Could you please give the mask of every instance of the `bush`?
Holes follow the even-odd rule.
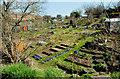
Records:
[[[84,79],[91,79],[89,78],[93,75],[91,74],[83,74],[82,77]]]
[[[5,78],[32,78],[36,76],[36,70],[32,70],[30,67],[25,64],[21,63],[13,63],[15,64],[11,64],[6,67],[2,70],[2,77]]]
[[[111,77],[114,79],[120,79],[120,72],[113,72],[115,73],[111,74]]]
[[[3,69],[1,65],[0,66],[0,79],[1,79],[2,74],[1,76],[1,74]]]
[[[44,71],[45,75],[45,77],[64,77],[64,75],[63,75],[61,70],[53,68],[52,69],[48,69]]]

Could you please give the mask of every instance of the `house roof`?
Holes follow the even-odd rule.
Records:
[[[11,18],[21,18],[21,15],[10,15]]]
[[[41,18],[43,16],[37,15],[37,17]]]
[[[109,19],[106,19],[105,22],[115,22],[120,21],[120,18],[113,18]]]
[[[24,19],[34,19],[36,17],[34,16],[27,15],[29,16],[25,16]],[[23,16],[19,15],[10,15],[11,18],[21,18]],[[42,18],[41,17],[40,15],[37,15],[35,16]]]

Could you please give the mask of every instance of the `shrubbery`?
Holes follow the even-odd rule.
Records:
[[[91,74],[83,74],[81,77],[81,78],[86,79],[91,79],[89,78],[93,75]]]
[[[120,79],[120,72],[113,72],[115,73],[111,74],[111,77],[114,79]]]
[[[44,71],[45,75],[45,77],[64,77],[64,75],[63,75],[61,70],[53,68],[52,69],[48,69]]]
[[[25,64],[21,63],[13,63],[15,64],[11,64],[6,67],[2,70],[2,78],[31,78],[35,77],[37,72],[35,71],[37,70],[32,70],[30,67]]]

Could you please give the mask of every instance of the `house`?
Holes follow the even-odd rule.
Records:
[[[88,16],[86,15],[81,15],[83,16],[79,18],[86,18],[87,20]]]
[[[34,25],[34,21],[32,20],[36,20],[36,18],[37,16],[38,19],[37,20],[40,19],[42,19],[42,16],[38,15],[27,15],[23,17],[22,22],[20,22],[20,26],[30,26]],[[22,16],[23,15],[17,14],[14,14],[10,15],[11,20],[14,20],[12,21],[16,20],[20,20]]]
[[[105,21],[105,25],[108,31],[109,29],[110,33],[111,31],[118,32],[120,33],[120,18],[109,18],[111,19],[106,19]]]
[[[112,12],[114,13],[110,13],[109,17],[112,18],[119,18],[120,12]]]
[[[11,19],[17,19],[17,20],[21,18],[22,16],[21,15],[13,14],[14,15],[10,15]],[[35,19],[35,16],[33,15],[34,16],[28,15],[24,17],[23,20],[30,20]],[[41,18],[42,18],[40,15],[36,15],[36,17]]]

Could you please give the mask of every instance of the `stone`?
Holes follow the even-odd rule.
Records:
[[[27,59],[23,62],[25,63],[30,67],[34,66],[33,65],[33,60],[31,59]]]

